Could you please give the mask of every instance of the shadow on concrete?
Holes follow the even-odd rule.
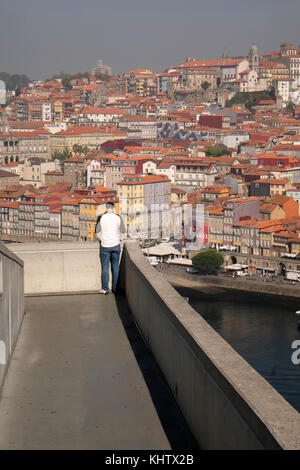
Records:
[[[130,311],[130,308],[124,295],[117,295],[115,297],[119,315],[129,342],[152,399],[154,405],[165,433],[170,443],[172,450],[192,451],[195,452],[200,450],[178,406],[166,381],[149,348],[145,342],[138,328]]]

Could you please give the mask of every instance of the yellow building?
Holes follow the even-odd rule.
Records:
[[[296,255],[300,253],[300,239],[299,237],[295,235],[294,237],[291,237],[290,242],[291,249],[291,253]]]
[[[260,68],[260,75],[261,77],[266,79],[267,81],[267,85],[270,86],[274,84],[275,80],[282,80],[289,79],[289,70],[287,66],[285,64],[277,62],[269,62],[266,60],[264,60],[261,65]]]
[[[54,118],[55,121],[59,121],[62,122],[63,120],[63,114],[64,106],[62,102],[60,101],[56,101],[53,106]]]
[[[97,150],[105,141],[120,139],[125,139],[127,135],[117,130],[115,126],[109,126],[105,128],[98,128],[91,126],[80,126],[76,127],[72,127],[68,129],[49,136],[50,144],[51,154],[56,151],[63,152],[66,147],[71,152],[75,144],[85,147],[85,146],[92,150]]]
[[[111,193],[107,192],[106,194],[99,194],[99,197],[95,196],[86,196],[81,199],[79,203],[79,236],[82,241],[95,240],[95,227],[96,221],[98,216],[103,214],[106,210],[106,202],[113,202],[115,206],[116,213],[119,213],[119,206],[118,201],[115,195]]]
[[[120,213],[123,218],[129,232],[130,228],[138,232],[142,231],[144,226],[146,231],[150,230],[151,220],[151,212],[155,211],[155,207],[170,207],[171,197],[170,180],[164,175],[138,176],[140,175],[127,175],[123,180],[117,183]],[[146,232],[144,237],[147,238]]]
[[[262,256],[266,256],[268,257],[273,256],[273,238],[274,228],[268,226],[264,228],[262,226],[260,229],[260,255]]]
[[[223,208],[218,208],[216,209],[209,210],[209,225],[208,242],[211,247],[216,248],[223,245],[223,241],[224,237],[223,238],[224,226],[224,215]]]

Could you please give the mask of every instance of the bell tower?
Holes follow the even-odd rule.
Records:
[[[9,131],[10,126],[9,125],[7,113],[1,108],[0,109],[0,133],[8,133]]]
[[[256,71],[258,74],[259,70],[259,55],[257,46],[254,44],[253,44],[249,52],[249,57],[248,55],[249,61],[249,65],[250,69]]]

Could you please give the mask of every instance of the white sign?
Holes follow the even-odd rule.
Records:
[[[0,340],[0,365],[5,365],[6,363],[6,346],[4,341]]]
[[[300,363],[300,340],[295,340],[292,344],[292,349],[295,349],[291,357],[292,363],[295,365],[299,365]]]

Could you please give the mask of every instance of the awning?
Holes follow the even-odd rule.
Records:
[[[248,268],[248,265],[246,265],[235,263],[237,264],[228,265],[230,266],[225,266],[224,269],[231,270],[240,270]]]
[[[297,256],[295,253],[289,253],[285,252],[287,253],[281,253],[281,257],[294,258]]]
[[[169,264],[179,265],[188,266],[193,266],[192,261],[191,259],[183,258],[173,258],[175,259],[170,259],[166,261],[168,265]]]
[[[174,255],[181,256],[181,254],[172,244],[166,243],[161,243],[161,244],[151,247],[142,249],[143,253],[149,256],[169,256]]]

